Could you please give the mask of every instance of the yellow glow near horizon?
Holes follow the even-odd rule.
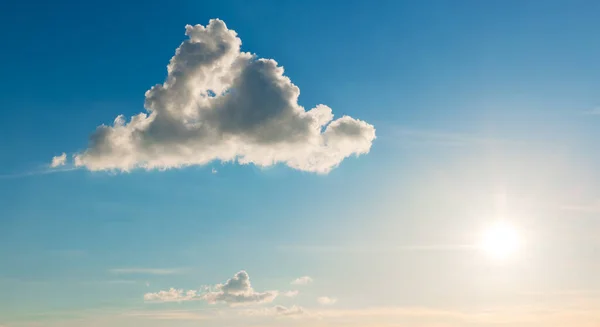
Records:
[[[519,238],[516,229],[512,226],[503,222],[497,222],[484,231],[481,244],[482,250],[490,256],[496,259],[504,259],[514,254],[518,250],[519,244]]]

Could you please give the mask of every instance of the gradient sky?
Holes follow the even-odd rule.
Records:
[[[402,326],[406,327],[553,326],[596,327],[600,325],[600,219],[599,128],[600,124],[599,1],[241,1],[151,1],[143,3],[116,1],[6,1],[0,4],[1,73],[0,95],[0,326],[156,327],[219,326]],[[89,138],[99,124],[111,125],[119,114],[128,118],[144,111],[144,93],[167,78],[166,65],[185,39],[185,24],[208,25],[211,18],[219,18],[242,39],[242,50],[276,60],[301,93],[298,102],[308,110],[321,103],[331,107],[336,118],[347,115],[373,125],[377,136],[366,154],[351,155],[325,174],[279,164],[267,167],[216,160],[182,168],[91,171],[89,166],[76,166],[70,157],[90,149]],[[498,220],[508,221],[518,232],[521,247],[506,260],[495,260],[477,247],[483,230]],[[52,169],[51,160],[65,152],[67,163]],[[253,288],[243,283],[248,275]]]

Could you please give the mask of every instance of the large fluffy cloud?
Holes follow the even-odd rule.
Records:
[[[126,171],[137,168],[162,169],[205,164],[214,160],[228,161],[265,166],[282,163],[299,170],[321,173],[327,173],[348,156],[368,153],[375,138],[375,128],[366,122],[346,116],[334,120],[332,110],[324,105],[319,105],[307,111],[298,104],[299,89],[284,73],[284,69],[273,60],[258,58],[253,54],[241,51],[241,41],[236,32],[227,28],[223,21],[214,18],[208,25],[186,26],[187,39],[180,45],[168,66],[168,76],[163,84],[156,85],[145,93],[145,111],[128,119],[119,115],[111,126],[101,125],[91,136],[88,149],[74,156],[75,164],[93,170],[117,170]]]

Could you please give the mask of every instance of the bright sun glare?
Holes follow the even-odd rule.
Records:
[[[484,231],[481,247],[484,252],[493,258],[502,259],[509,257],[519,248],[519,239],[516,230],[511,225],[501,222],[497,222]]]

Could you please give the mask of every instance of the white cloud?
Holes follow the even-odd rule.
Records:
[[[279,293],[278,291],[272,291],[258,292],[254,290],[250,282],[249,275],[244,271],[240,271],[224,283],[208,287],[202,292],[195,290],[186,291],[172,288],[166,291],[161,291],[154,293],[147,293],[143,296],[146,301],[163,302],[180,302],[194,300],[204,300],[210,304],[224,303],[233,306],[239,306],[273,302]]]
[[[306,285],[313,282],[313,280],[311,277],[307,276],[303,276],[296,279],[291,282],[292,285]]]
[[[154,293],[147,293],[143,296],[145,301],[156,302],[179,302],[188,301],[193,299],[197,297],[197,291],[195,290],[183,291],[185,290],[172,288],[167,291],[161,291]]]
[[[62,166],[66,164],[67,157],[66,153],[63,152],[61,155],[53,157],[50,166],[52,168],[54,168]]]
[[[286,297],[296,297],[299,293],[299,291],[297,290],[293,290],[291,291],[283,292],[282,295]]]
[[[274,60],[257,58],[253,53],[241,52],[241,39],[220,20],[214,19],[207,25],[186,26],[187,39],[179,47],[167,67],[168,75],[164,83],[156,85],[145,93],[145,112],[135,115],[128,121],[120,114],[111,126],[102,125],[91,135],[88,149],[74,156],[76,166],[94,170],[111,170],[128,171],[136,168],[164,169],[195,165],[204,165],[215,160],[267,166],[282,163],[294,169],[325,174],[350,156],[368,153],[375,138],[375,128],[366,122],[346,116],[333,120],[332,110],[324,105],[319,105],[307,111],[297,103],[300,92]]]
[[[225,303],[231,306],[246,305],[251,304],[272,302],[277,297],[278,293],[277,291],[256,292],[253,288],[250,282],[249,276],[246,271],[241,271],[233,275],[235,276],[228,280],[223,284],[218,284],[213,287],[214,290],[208,292],[202,295],[202,298],[210,304],[221,303]]]
[[[218,173],[217,169],[213,168],[212,167],[211,173],[213,174],[217,174]]]
[[[332,305],[336,303],[338,299],[325,296],[322,296],[317,299],[317,302],[322,305]]]
[[[179,269],[171,269],[151,268],[116,268],[108,270],[114,274],[136,274],[159,275],[168,275],[177,274],[181,272]]]
[[[296,306],[286,307],[279,305],[274,307],[274,310],[277,315],[288,316],[295,316],[302,315],[306,314],[306,312],[302,307]]]

